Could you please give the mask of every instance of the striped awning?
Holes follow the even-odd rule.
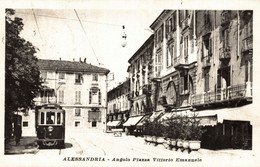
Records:
[[[145,116],[134,116],[136,117],[131,117],[122,125],[125,126],[135,126],[138,122],[139,124],[140,120]]]
[[[107,126],[116,127],[120,125],[121,121],[109,121],[108,123],[107,121]]]

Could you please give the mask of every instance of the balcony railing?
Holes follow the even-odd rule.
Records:
[[[230,46],[225,46],[227,47],[221,47],[219,50],[219,58],[220,60],[229,59],[231,58],[230,54],[230,50],[231,50]]]
[[[252,35],[247,37],[243,40],[242,51],[242,52],[249,51],[247,50],[252,50],[253,48],[253,36]]]
[[[226,88],[220,88],[215,92],[210,92],[212,91],[205,92],[202,94],[198,94],[194,95],[191,97],[191,101],[192,105],[206,104],[211,103],[220,102],[222,101],[235,99],[243,97],[245,98],[248,97],[252,97],[252,83],[250,82],[247,83],[238,85],[231,86]]]

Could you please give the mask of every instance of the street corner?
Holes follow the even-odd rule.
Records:
[[[38,146],[36,140],[38,139],[35,137],[22,137],[19,144],[16,144],[15,139],[13,138],[7,139],[5,142],[5,155],[20,154],[35,154],[39,151]]]

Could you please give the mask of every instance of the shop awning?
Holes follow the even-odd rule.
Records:
[[[217,117],[216,120],[218,123],[223,123],[224,120],[239,121],[253,121],[257,118],[254,117],[258,115],[256,114],[252,104],[248,104],[250,105],[245,105],[240,107],[228,108],[221,109],[209,110],[200,111],[196,112],[198,114],[197,117],[212,117],[216,116]]]
[[[150,121],[155,121],[153,120],[158,119],[163,115],[163,111],[155,111],[157,112],[154,111],[152,115],[150,117]]]
[[[144,126],[142,125],[146,122],[145,121],[149,119],[151,115],[145,115],[137,124],[136,126],[140,126],[138,127],[142,126]]]
[[[134,116],[136,117],[131,117],[122,125],[125,126],[135,126],[138,122],[139,124],[140,120],[145,116]]]
[[[115,127],[120,125],[121,121],[109,121],[108,123],[107,121],[107,126]]]
[[[249,121],[254,124],[256,124],[258,119],[256,119],[257,114],[254,112],[256,111],[251,103],[250,105],[246,105],[239,107],[228,108],[216,109],[197,111],[192,111],[188,110],[173,112],[169,112],[164,114],[160,119],[160,121],[162,121],[168,118],[173,117],[179,115],[186,115],[191,118],[195,116],[196,118],[200,119],[200,124],[203,126],[213,126],[218,124],[216,123],[223,123],[224,120],[237,121]]]

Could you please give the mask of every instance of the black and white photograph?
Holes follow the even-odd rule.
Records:
[[[257,90],[258,70],[258,59],[252,46],[257,46],[257,13],[255,1],[235,1],[227,2],[227,6],[212,2],[211,6],[199,6],[203,1],[192,2],[188,1],[151,1],[139,1],[115,1],[109,2],[79,1],[75,3],[67,1],[40,2],[33,5],[32,1],[19,5],[1,5],[1,41],[3,45],[1,68],[1,90],[2,145],[1,166],[155,166],[258,166],[259,120]],[[238,2],[232,8],[232,3]]]

